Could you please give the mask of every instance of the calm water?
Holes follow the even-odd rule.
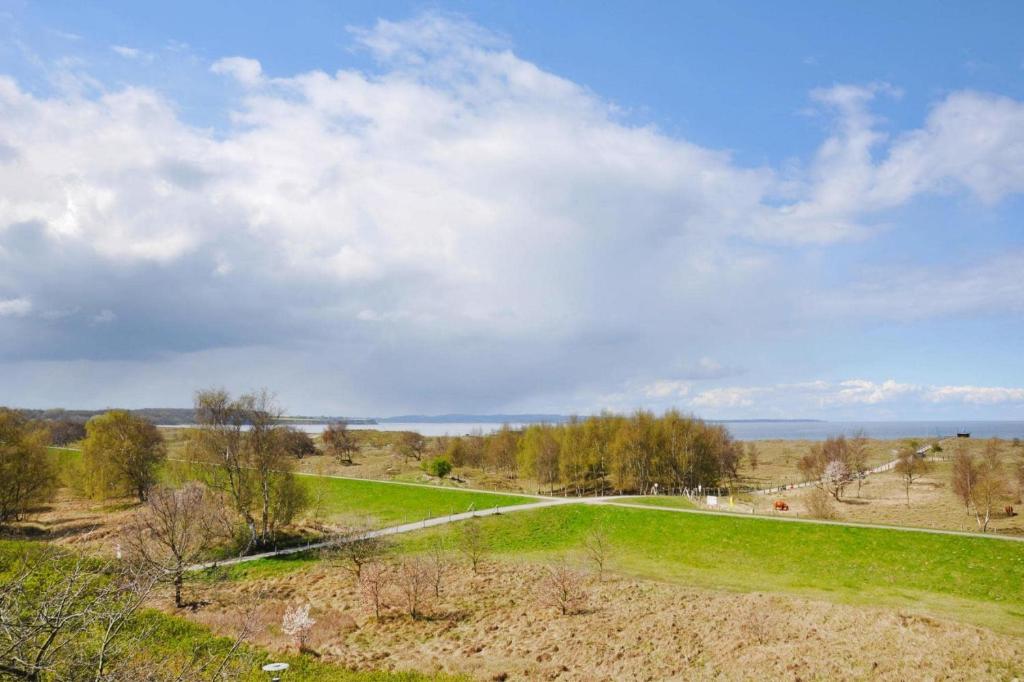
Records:
[[[724,426],[739,440],[791,439],[821,440],[834,435],[852,435],[861,429],[869,438],[890,439],[909,437],[929,438],[954,435],[958,430],[966,430],[975,438],[1024,438],[1024,421],[886,421],[882,422],[725,422]],[[350,429],[374,429],[384,431],[414,431],[429,436],[452,435],[465,435],[478,432],[486,434],[498,430],[502,425],[498,423],[388,423],[372,425],[350,425]],[[295,427],[311,433],[320,433],[325,424],[303,424]],[[512,423],[511,428],[519,428],[525,425]]]

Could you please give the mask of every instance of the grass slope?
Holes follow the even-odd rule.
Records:
[[[503,507],[534,502],[533,498],[466,491],[449,488],[407,485],[382,482],[303,476],[310,487],[323,486],[323,510],[328,517],[370,517],[376,525],[392,525],[476,509]]]
[[[591,527],[603,527],[614,547],[612,562],[614,568],[639,577],[735,590],[797,593],[850,603],[911,607],[1005,630],[1024,634],[1024,544],[1020,543],[913,532],[783,522],[743,517],[736,518],[611,507],[576,505],[535,510],[481,520],[494,552],[536,558],[575,551]],[[404,540],[410,550],[426,546],[430,531]]]

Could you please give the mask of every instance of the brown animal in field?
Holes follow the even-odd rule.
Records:
[[[1013,506],[1011,505],[1007,505],[1004,510],[1006,514],[1006,516],[1011,517],[1015,516],[1017,514],[1016,513]]]
[[[789,511],[789,506],[785,501],[781,500],[775,500],[773,507],[775,511]]]

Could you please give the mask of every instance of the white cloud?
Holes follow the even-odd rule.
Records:
[[[684,381],[670,380],[659,380],[646,385],[642,390],[645,397],[659,399],[684,397],[690,393],[690,384]]]
[[[0,317],[21,317],[27,315],[32,309],[32,304],[30,300],[26,298],[20,298],[4,299],[0,298]]]
[[[229,57],[220,59],[212,64],[211,71],[218,74],[230,76],[244,86],[251,87],[259,85],[263,80],[262,68],[260,62],[254,59],[242,57]]]
[[[719,408],[733,408],[754,406],[758,396],[768,393],[772,389],[761,387],[726,387],[706,390],[694,397],[690,402],[693,407],[718,409]]]
[[[935,402],[961,402],[975,404],[1024,403],[1024,388],[1002,387],[955,386],[940,386],[929,389],[925,394],[926,399]]]
[[[111,50],[123,58],[142,62],[146,63],[151,62],[153,58],[152,54],[143,50],[122,45],[112,45]]]

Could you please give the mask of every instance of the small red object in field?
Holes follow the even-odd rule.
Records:
[[[789,506],[785,501],[781,500],[776,500],[773,506],[775,511],[789,511]]]

